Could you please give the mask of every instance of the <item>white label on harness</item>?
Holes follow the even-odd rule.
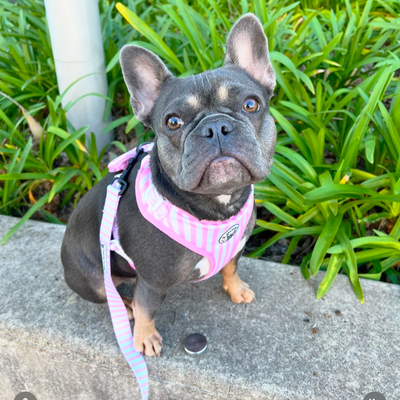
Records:
[[[239,228],[239,224],[236,224],[231,227],[220,237],[219,242],[221,244],[223,244],[230,240]]]
[[[104,243],[100,243],[101,245],[101,253],[103,268],[104,273],[109,272],[107,266],[107,256],[106,251],[107,253],[107,248],[105,244]]]

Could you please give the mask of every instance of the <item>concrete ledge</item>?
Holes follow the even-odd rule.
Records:
[[[222,289],[220,276],[199,284],[183,286],[171,291],[157,318],[157,326],[164,339],[163,356],[158,359],[147,359],[150,375],[151,399],[208,400],[221,399],[312,400],[362,400],[367,393],[374,391],[382,392],[388,400],[400,398],[400,347],[398,340],[400,321],[400,290],[398,286],[362,280],[367,304],[359,304],[346,278],[340,275],[325,300],[315,300],[315,292],[322,275],[308,282],[302,278],[298,268],[243,258],[240,263],[241,276],[256,291],[257,303],[246,306],[232,304]],[[64,283],[59,253],[64,227],[29,221],[0,251],[0,399],[14,399],[17,393],[27,390],[35,394],[38,400],[63,399],[86,400],[139,399],[139,392],[134,378],[118,349],[106,305],[95,305],[80,299]],[[192,332],[201,332],[207,336],[209,343],[208,351],[197,359],[186,356],[181,349],[183,339]],[[16,223],[16,219],[0,215],[0,238]]]

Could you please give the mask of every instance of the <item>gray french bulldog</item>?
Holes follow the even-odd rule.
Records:
[[[275,75],[269,59],[268,43],[261,24],[253,14],[247,14],[240,18],[232,28],[227,40],[225,63],[223,67],[185,78],[175,78],[156,54],[140,47],[127,45],[121,50],[120,60],[124,78],[128,88],[135,116],[155,132],[154,147],[150,154],[152,180],[159,193],[173,204],[200,220],[218,221],[228,219],[239,212],[249,197],[252,183],[261,181],[269,174],[276,142],[276,127],[269,111],[269,104],[276,82]],[[163,233],[142,216],[135,198],[135,178],[144,155],[140,155],[128,178],[129,187],[121,198],[117,214],[120,242],[124,251],[134,262],[136,270],[132,269],[126,260],[113,252],[111,257],[112,277],[116,286],[126,282],[135,282],[133,296],[123,298],[130,316],[134,318],[134,349],[150,356],[160,356],[163,341],[155,327],[154,318],[166,296],[168,289],[180,283],[193,282],[200,278],[203,257],[178,243]],[[95,303],[106,302],[99,237],[99,232],[107,186],[112,182],[114,174],[109,174],[89,191],[78,204],[69,221],[62,246],[61,256],[67,284],[83,298]],[[222,269],[223,288],[235,303],[249,303],[255,299],[254,292],[238,276],[236,268],[245,244],[253,229],[256,217],[255,208],[234,256]]]

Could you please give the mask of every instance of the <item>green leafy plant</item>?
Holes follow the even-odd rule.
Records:
[[[302,236],[311,234],[317,237],[313,253],[304,258],[301,267],[303,276],[307,279],[321,268],[328,270],[318,290],[317,298],[322,297],[328,290],[340,268],[347,274],[359,301],[365,302],[358,276],[380,280],[384,272],[396,284],[399,272],[394,267],[400,260],[399,245],[400,177],[399,160],[400,153],[399,122],[394,112],[398,107],[399,80],[394,74],[400,67],[398,38],[400,34],[400,27],[391,22],[398,15],[390,8],[394,15],[386,13],[383,19],[379,3],[367,1],[362,12],[347,4],[347,8],[336,12],[314,12],[298,17],[303,19],[286,48],[295,67],[314,80],[315,95],[311,96],[293,77],[289,80],[281,65],[275,64],[280,87],[277,97],[280,101],[271,111],[278,123],[278,129],[289,137],[278,144],[274,167],[266,182],[258,185],[259,200],[275,217],[273,224],[285,224],[289,232],[279,232],[249,255],[257,258],[276,241],[285,237],[292,237],[283,261],[288,263],[291,254]],[[367,236],[366,224],[388,220],[386,231],[373,230],[374,236]],[[297,40],[301,40],[301,46],[291,47]],[[260,228],[264,229],[262,221],[258,221]],[[357,271],[361,265],[365,273]]]
[[[23,0],[15,4],[6,0],[0,0],[0,204],[0,213],[23,217],[3,239],[3,243],[29,218],[33,216],[57,223],[66,223],[69,212],[64,212],[66,207],[72,208],[87,191],[108,172],[102,159],[107,148],[98,153],[96,142],[93,135],[86,136],[88,127],[73,127],[67,122],[66,111],[74,105],[69,103],[64,109],[60,106],[63,95],[59,96],[49,34],[47,26],[43,1]],[[134,33],[127,33],[128,24],[121,24],[122,18],[115,10],[114,5],[105,1],[100,3],[102,14],[102,27],[106,50],[106,61],[113,57],[118,50],[115,38],[119,37],[120,47],[129,35],[133,37]],[[116,104],[132,119],[129,107],[129,99],[119,70],[109,76],[109,93],[114,101],[108,101],[104,119],[108,119],[112,111],[112,105]],[[128,5],[144,8],[144,2],[127,0]],[[146,140],[144,128],[138,123],[137,132]],[[126,151],[125,145],[116,141],[110,144],[119,147],[121,151]],[[118,126],[118,120],[112,122],[105,130],[110,130]]]
[[[124,128],[125,132],[135,131],[138,143],[148,139],[150,134],[133,115],[118,61],[120,48],[126,44],[138,44],[158,54],[175,74],[182,77],[221,66],[224,58],[226,36],[234,21],[242,14],[253,11],[261,21],[269,41],[269,48],[278,83],[270,111],[277,123],[278,139],[274,163],[270,176],[256,186],[256,199],[260,217],[252,235],[264,242],[250,252],[249,257],[262,258],[268,249],[282,239],[290,240],[282,262],[293,263],[295,249],[311,238],[312,243],[299,263],[303,276],[307,279],[321,270],[327,271],[317,291],[318,299],[325,295],[340,272],[347,274],[359,301],[365,302],[359,277],[399,283],[400,240],[400,78],[400,6],[397,1],[365,0],[354,1],[282,0],[228,2],[223,0],[199,0],[191,3],[183,0],[164,0],[150,4],[142,0],[128,0],[117,4],[101,0],[100,7],[110,98],[104,118],[114,115],[114,119],[105,130]],[[86,191],[106,173],[93,140],[89,144],[83,135],[85,128],[75,130],[69,127],[57,96],[54,69],[42,1],[22,0],[17,6],[4,0],[0,0],[0,11],[4,12],[0,24],[0,89],[20,105],[6,98],[0,101],[1,170],[0,183],[1,212],[28,217],[40,209],[47,220],[56,221],[55,215],[44,208],[58,195],[62,198],[61,205],[75,204]],[[31,140],[30,118],[34,118],[43,129],[39,143]],[[48,187],[41,196],[34,191],[46,182]]]
[[[269,39],[270,56],[275,68],[278,86],[271,111],[277,122],[279,135],[274,164],[271,174],[265,182],[256,185],[257,202],[268,210],[272,217],[271,221],[258,220],[255,235],[266,230],[277,232],[248,256],[261,257],[266,249],[282,238],[292,238],[282,262],[290,262],[291,255],[303,236],[316,237],[313,252],[304,257],[301,267],[304,278],[316,274],[321,268],[328,270],[317,294],[318,299],[326,293],[340,269],[347,274],[359,301],[364,302],[359,276],[379,280],[384,273],[394,282],[399,274],[394,267],[400,260],[399,244],[400,230],[399,213],[400,209],[399,138],[399,121],[394,112],[400,101],[398,96],[400,84],[395,72],[400,69],[398,7],[395,2],[381,2],[369,0],[356,8],[348,1],[338,4],[336,9],[308,9],[308,4],[271,1],[267,2],[256,1],[250,5],[241,1],[239,9],[230,10],[230,15],[235,17],[250,11],[258,16]],[[215,1],[200,2],[201,8],[195,9],[182,1],[174,0],[158,6],[167,15],[162,20],[163,26],[156,30],[123,5],[117,3],[117,8],[132,26],[149,41],[141,44],[165,59],[178,75],[183,76],[223,65],[223,46],[226,33],[231,27],[231,20]],[[367,236],[366,225],[383,219],[388,220],[392,227],[390,232],[374,230],[375,236]],[[363,265],[366,273],[359,273],[358,268]]]
[[[53,56],[45,16],[43,1],[23,0],[19,1],[18,4],[4,0],[0,0],[0,90],[8,95],[27,109],[31,106],[42,101],[49,95],[55,97],[57,93],[57,87]],[[17,107],[11,107],[11,110],[17,111]],[[15,115],[11,114],[12,118],[16,119]],[[3,106],[2,111],[8,108]]]
[[[8,131],[0,129],[0,137],[7,142],[0,150],[0,168],[3,172],[0,176],[0,209],[6,214],[18,215],[20,212],[22,218],[5,236],[2,241],[3,244],[26,220],[39,211],[43,214],[44,219],[56,223],[62,223],[57,216],[45,209],[61,209],[72,200],[74,207],[81,197],[108,172],[101,160],[108,146],[103,149],[98,156],[95,136],[91,133],[91,139],[87,141],[86,133],[88,125],[75,130],[71,127],[68,133],[66,113],[60,106],[61,96],[58,96],[55,101],[48,99],[49,116],[45,119],[39,140],[34,140],[30,133],[19,129],[24,116],[15,123],[8,121]],[[122,144],[114,142],[124,151],[127,150]]]

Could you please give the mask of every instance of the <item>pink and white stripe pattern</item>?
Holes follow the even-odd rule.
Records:
[[[160,230],[176,241],[194,252],[207,258],[210,263],[208,273],[199,279],[204,280],[214,275],[222,269],[235,255],[253,211],[254,203],[253,186],[247,201],[238,214],[225,221],[215,221],[199,220],[162,197],[155,187],[152,182],[150,166],[150,155],[142,159],[141,166],[136,179],[136,198],[141,214],[150,222]]]
[[[139,384],[142,400],[148,399],[149,387],[148,372],[146,364],[142,354],[134,349],[132,332],[126,308],[117,290],[114,285],[111,275],[111,261],[110,257],[111,243],[111,238],[117,212],[120,197],[119,192],[120,188],[118,182],[115,182],[107,187],[107,192],[100,229],[100,240],[104,274],[104,280],[107,299],[116,338],[119,346],[126,360],[134,373]]]

